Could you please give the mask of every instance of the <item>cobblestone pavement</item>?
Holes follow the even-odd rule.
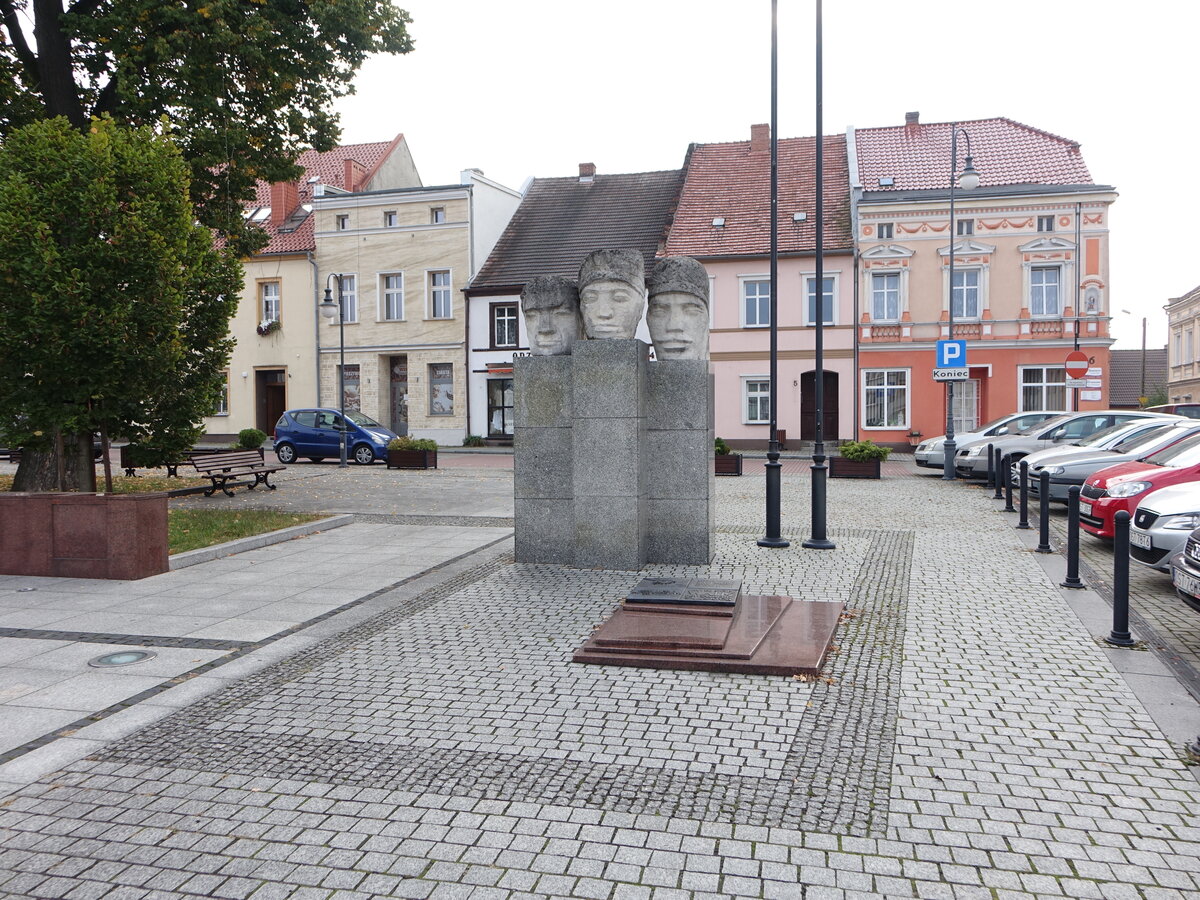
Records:
[[[847,602],[833,663],[818,681],[572,665],[569,655],[639,575],[488,561],[179,711],[176,715],[0,800],[0,891],[15,897],[598,897],[1025,897],[1184,898],[1200,891],[1200,788],[1011,527],[972,489],[911,477],[831,484],[829,524],[836,551],[759,550],[752,539],[762,522],[762,480],[719,479],[722,521],[716,561],[709,567],[648,567],[647,571],[745,578],[745,590]],[[807,475],[785,475],[784,534],[802,539],[809,523]]]

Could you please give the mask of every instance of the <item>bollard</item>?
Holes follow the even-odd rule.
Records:
[[[1076,485],[1071,485],[1068,490],[1067,560],[1067,575],[1061,586],[1069,588],[1081,589],[1087,586],[1079,578],[1079,500],[1081,488]]]
[[[1019,507],[1019,520],[1016,527],[1019,529],[1029,529],[1030,527],[1028,520],[1028,464],[1023,458],[1019,464],[1019,496],[1020,500]]]
[[[1126,510],[1120,510],[1115,515],[1113,553],[1114,558],[1113,579],[1113,626],[1110,635],[1105,638],[1106,643],[1121,647],[1130,647],[1135,645],[1129,630],[1129,608],[1128,587],[1129,565],[1129,538],[1130,516]]]
[[[994,487],[996,475],[993,456],[993,443],[987,444],[987,454],[988,458],[986,487],[990,488]]]
[[[1008,471],[1002,464],[1002,449],[998,447],[995,450],[995,462],[996,470],[995,491],[993,499],[1001,499],[1003,496],[1003,482],[1009,482],[1009,475]]]
[[[1003,459],[1003,468],[1007,474],[1004,480],[1005,488],[1005,504],[1004,511],[1009,512],[1014,512],[1013,496],[1011,472],[1012,463],[1010,457],[1006,455]]]
[[[1050,500],[1049,495],[1049,473],[1043,470],[1039,475],[1039,491],[1040,495],[1039,518],[1039,542],[1036,548],[1036,552],[1043,553],[1049,553],[1053,552],[1049,539]]]

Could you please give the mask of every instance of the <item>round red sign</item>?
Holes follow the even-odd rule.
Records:
[[[1089,359],[1086,353],[1082,351],[1072,351],[1067,355],[1065,363],[1065,370],[1067,375],[1072,378],[1081,378],[1086,375],[1089,367]]]

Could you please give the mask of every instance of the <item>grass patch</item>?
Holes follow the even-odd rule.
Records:
[[[113,474],[113,494],[164,492],[190,487],[205,486],[210,484],[210,480],[205,478],[168,477],[164,474],[150,474],[138,477],[129,477]],[[11,491],[14,475],[0,475],[0,491]],[[104,486],[103,474],[97,473],[97,489],[103,492]]]
[[[266,510],[168,509],[168,530],[169,552],[174,554],[210,546],[228,541],[265,533],[319,519],[322,515],[277,512]]]

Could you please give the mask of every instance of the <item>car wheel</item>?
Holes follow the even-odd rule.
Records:
[[[313,463],[318,463],[323,462],[324,458],[319,456],[317,457],[308,457],[308,460]]]
[[[280,462],[286,465],[294,462],[296,458],[296,452],[294,446],[289,443],[282,443],[276,446],[275,451],[277,457]]]
[[[361,444],[355,447],[353,453],[354,459],[357,464],[364,465],[372,464],[375,460],[375,454],[373,450],[369,445]]]

